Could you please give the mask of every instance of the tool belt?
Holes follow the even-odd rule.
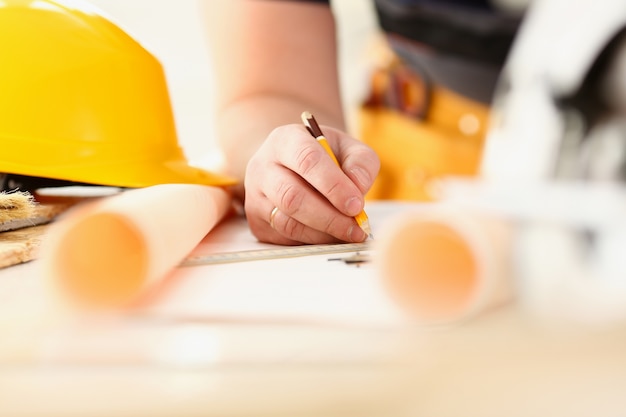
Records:
[[[427,188],[431,180],[448,175],[463,176],[472,176],[478,173],[490,109],[485,104],[471,100],[443,87],[429,83],[426,78],[396,58],[384,67],[375,70],[371,77],[370,95],[360,107],[357,116],[358,136],[378,153],[381,163],[380,172],[366,198],[370,200],[401,200],[428,201],[434,198]]]

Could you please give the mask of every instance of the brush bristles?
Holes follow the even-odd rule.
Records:
[[[0,193],[0,223],[4,223],[10,221],[24,219],[30,217],[34,214],[36,204],[33,197],[30,193],[15,191],[17,192],[6,193],[4,192]]]

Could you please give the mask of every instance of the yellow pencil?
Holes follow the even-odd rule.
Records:
[[[307,129],[316,140],[320,143],[327,153],[339,167],[340,165],[321,130],[317,122],[311,113],[306,111],[301,114],[302,121]],[[371,238],[373,238],[368,217],[363,209],[359,214],[355,216],[355,219],[360,228]]]

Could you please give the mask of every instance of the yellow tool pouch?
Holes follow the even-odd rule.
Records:
[[[424,201],[433,200],[428,191],[428,182],[435,178],[448,175],[475,175],[478,171],[488,120],[489,110],[486,105],[461,96],[449,90],[436,85],[427,85],[425,79],[395,59],[391,64],[374,72],[371,79],[371,91],[367,100],[360,106],[357,120],[358,136],[378,153],[381,161],[381,170],[373,186],[367,195],[368,200],[380,200],[384,199]]]

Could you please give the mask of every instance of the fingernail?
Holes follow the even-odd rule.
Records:
[[[371,184],[371,179],[368,173],[364,169],[359,167],[356,167],[351,170],[351,172],[358,182],[362,189],[363,188],[368,188]]]
[[[351,215],[356,215],[360,212],[362,208],[362,204],[360,199],[357,197],[351,197],[347,202],[345,206],[346,208],[346,214]]]

